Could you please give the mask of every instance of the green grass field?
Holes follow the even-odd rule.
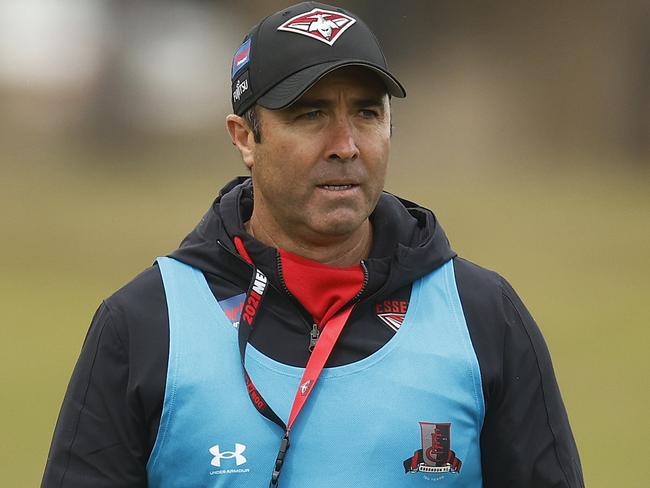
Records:
[[[433,164],[398,164],[402,149],[394,156],[387,189],[434,209],[458,253],[504,275],[515,287],[536,318],[548,342],[581,455],[588,487],[645,487],[650,473],[644,457],[650,455],[648,409],[650,398],[650,370],[647,351],[650,345],[650,174],[619,162],[610,166],[572,162],[540,170],[541,164],[453,170]],[[62,396],[92,315],[99,302],[162,254],[171,251],[202,215],[221,184],[242,171],[233,152],[226,148],[227,162],[219,164],[211,146],[201,154],[161,149],[145,154],[127,152],[93,158],[84,151],[21,148],[19,143],[14,150],[5,152],[0,167],[0,217],[2,222],[0,292],[1,417],[0,470],[3,487],[38,486]],[[140,158],[156,160],[156,164],[138,165]]]

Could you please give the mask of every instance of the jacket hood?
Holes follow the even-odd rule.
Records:
[[[370,217],[374,230],[372,247],[368,259],[364,260],[368,280],[362,298],[378,295],[385,295],[406,285],[432,271],[456,256],[441,226],[432,211],[384,191]],[[256,265],[276,283],[280,282],[277,269],[277,251],[256,240],[246,233],[243,224],[251,217],[253,206],[252,182],[249,177],[238,177],[225,186],[198,224],[170,256],[208,273],[222,275],[225,268],[247,282],[250,277],[250,266],[239,258],[233,241],[234,237],[239,236]]]

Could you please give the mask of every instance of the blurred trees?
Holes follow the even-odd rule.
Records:
[[[459,2],[450,0],[427,1],[403,0],[398,3],[351,0],[344,5],[364,18],[382,41],[390,63],[413,97],[398,107],[403,127],[423,136],[429,131],[448,131],[457,138],[441,138],[450,152],[461,151],[466,141],[477,141],[482,151],[508,144],[525,146],[529,150],[576,152],[608,152],[650,163],[650,4],[643,0],[614,1],[520,2],[509,0]],[[6,134],[83,136],[89,143],[118,144],[126,138],[137,141],[143,135],[211,134],[222,123],[223,115],[229,111],[229,59],[245,32],[261,17],[283,7],[287,2],[254,0],[249,2],[84,0],[5,0],[0,3],[0,126]]]

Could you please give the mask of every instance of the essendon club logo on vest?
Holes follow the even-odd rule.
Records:
[[[246,322],[248,326],[252,327],[255,316],[258,310],[261,299],[265,291],[268,281],[266,276],[260,271],[256,269],[256,273],[254,281],[246,299],[243,309],[242,320]]]
[[[422,444],[422,448],[414,453],[412,457],[404,460],[403,465],[406,473],[414,473],[418,472],[429,473],[459,473],[463,462],[456,457],[454,452],[451,448],[451,423],[440,423],[420,422]]]
[[[394,331],[397,332],[403,323],[408,308],[409,300],[385,300],[375,304],[375,312],[380,320]]]

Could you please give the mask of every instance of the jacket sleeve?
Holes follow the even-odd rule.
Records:
[[[481,452],[483,477],[486,488],[578,488],[585,487],[578,453],[556,379],[547,346],[537,325],[511,286],[500,276],[459,258],[455,264],[458,287],[473,345],[480,365],[486,409],[481,438]]]
[[[128,393],[129,371],[128,355],[122,340],[116,332],[109,307],[105,303],[100,306],[93,319],[66,393],[56,426],[41,486],[46,488],[61,487],[146,487],[145,457],[147,433],[143,431],[144,422],[138,418],[137,411],[130,402]]]
[[[537,325],[517,295],[507,282],[503,281],[502,293],[504,320],[502,386],[488,404],[481,440],[486,486],[491,487],[579,488],[584,486],[578,453],[567,415],[556,380],[547,346]]]

